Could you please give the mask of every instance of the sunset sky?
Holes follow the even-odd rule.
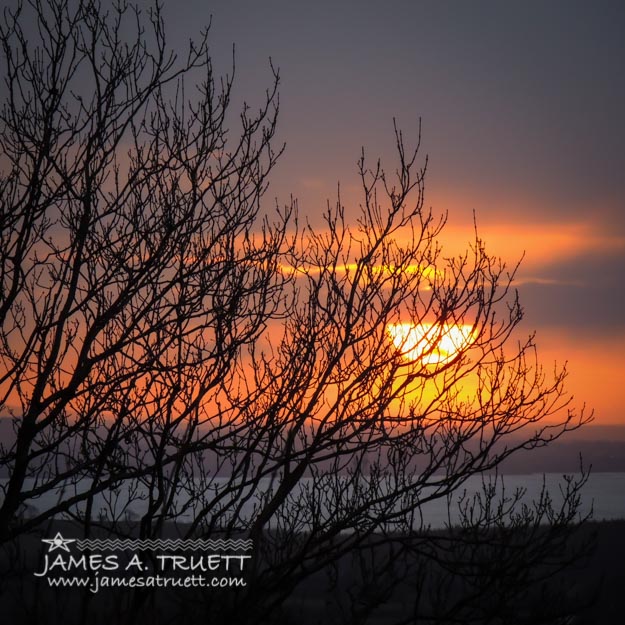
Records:
[[[268,197],[287,204],[290,194],[298,198],[300,212],[315,221],[328,199],[334,201],[339,180],[347,214],[358,205],[356,162],[362,145],[372,160],[379,156],[392,162],[394,116],[408,140],[416,136],[419,117],[422,121],[424,151],[429,157],[425,204],[449,213],[446,242],[450,250],[471,240],[474,209],[480,233],[490,251],[514,264],[525,253],[517,283],[526,312],[523,329],[537,331],[541,360],[548,367],[569,360],[569,387],[578,406],[585,402],[595,409],[596,424],[625,424],[625,120],[625,5],[621,2],[346,2],[236,1],[225,3],[183,0],[166,4],[165,17],[172,46],[182,46],[212,14],[212,52],[217,72],[228,71],[232,46],[236,43],[237,95],[259,105],[271,79],[269,56],[281,73],[279,137],[287,143],[286,152],[274,175]]]

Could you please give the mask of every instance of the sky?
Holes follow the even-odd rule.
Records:
[[[281,72],[279,138],[286,142],[286,152],[275,171],[268,195],[285,204],[291,194],[298,199],[300,213],[314,220],[329,200],[334,202],[339,181],[348,216],[351,202],[356,207],[356,162],[362,146],[371,159],[392,157],[394,117],[408,140],[415,137],[421,119],[423,149],[429,156],[425,201],[437,212],[448,211],[447,237],[458,242],[471,239],[473,212],[488,250],[513,264],[523,256],[517,282],[525,313],[523,329],[536,332],[540,358],[546,367],[567,361],[570,374],[568,386],[577,406],[594,407],[596,424],[625,424],[625,151],[625,4],[621,2],[325,2],[268,1],[264,2],[179,0],[165,5],[165,16],[171,44],[178,47],[212,17],[211,50],[217,71],[227,71],[235,44],[237,96],[260,103],[271,78],[269,58]]]
[[[546,367],[567,361],[570,374],[568,386],[577,404],[594,408],[597,424],[625,424],[625,117],[625,3],[618,1],[579,2],[575,1],[474,2],[278,0],[250,1],[165,0],[164,15],[169,44],[181,52],[209,21],[211,53],[217,73],[230,71],[234,44],[236,61],[235,98],[260,105],[272,78],[269,58],[281,74],[278,140],[286,142],[286,151],[274,171],[267,198],[282,205],[297,197],[300,213],[316,223],[328,200],[334,202],[339,181],[347,217],[357,214],[357,160],[363,147],[373,163],[377,157],[392,163],[395,118],[409,144],[422,124],[422,150],[429,156],[424,202],[436,212],[448,212],[445,244],[461,248],[473,237],[473,213],[487,250],[514,265],[523,258],[516,280],[525,314],[522,329],[536,332],[540,358]]]

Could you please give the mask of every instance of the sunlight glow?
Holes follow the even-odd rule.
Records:
[[[477,339],[473,325],[466,325],[397,323],[388,325],[387,330],[396,349],[400,351],[405,360],[415,362],[417,361],[424,365],[441,365],[453,359],[470,346]]]
[[[412,275],[419,275],[429,280],[433,280],[443,275],[441,271],[431,266],[423,266],[418,264],[400,265],[372,265],[367,268],[372,276],[381,276],[386,277],[400,273]],[[364,270],[364,266],[361,266],[357,263],[322,266],[305,266],[297,267],[286,265],[279,265],[279,270],[285,275],[305,276],[306,275],[318,275],[324,272],[351,275],[355,274],[358,269]],[[368,271],[364,271],[365,276]]]

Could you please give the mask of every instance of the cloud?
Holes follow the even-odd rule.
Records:
[[[610,231],[600,224],[593,222],[551,222],[545,223],[508,221],[478,223],[477,229],[480,239],[484,242],[488,253],[500,257],[512,265],[522,259],[520,274],[533,275],[538,279],[546,279],[542,272],[545,268],[563,261],[569,261],[581,255],[613,253],[625,250],[625,236]],[[448,224],[442,234],[441,239],[446,251],[457,253],[466,248],[473,238],[473,224],[465,224],[456,225]]]
[[[527,319],[535,325],[568,328],[591,335],[608,335],[618,331],[625,331],[625,290],[623,286],[623,276],[625,276],[625,249],[600,253],[596,251],[583,253],[545,266],[540,280],[520,279],[518,286],[522,303],[527,312]]]

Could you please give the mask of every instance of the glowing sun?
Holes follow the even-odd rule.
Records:
[[[439,365],[444,364],[456,357],[473,343],[477,337],[472,325],[396,323],[387,325],[387,330],[396,349],[400,351],[404,359],[426,365]]]

